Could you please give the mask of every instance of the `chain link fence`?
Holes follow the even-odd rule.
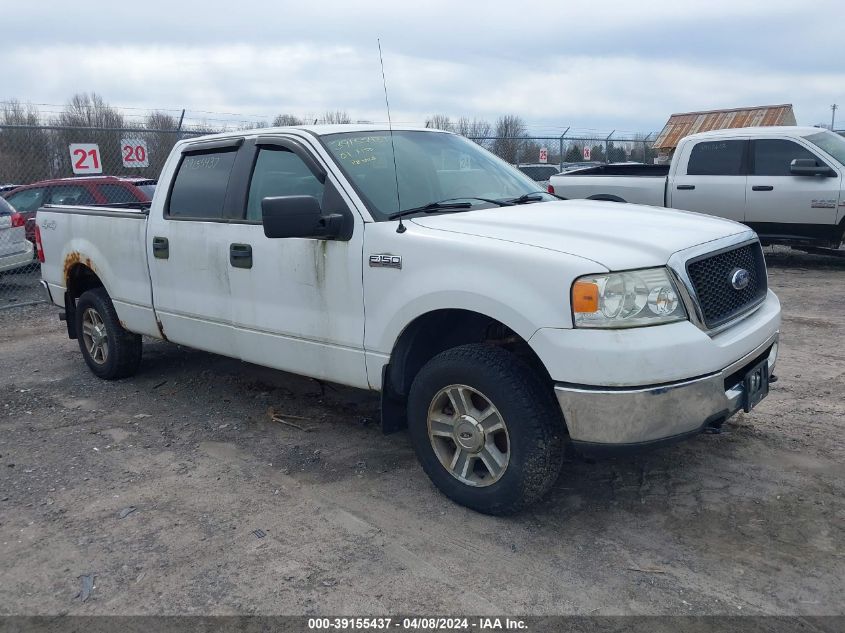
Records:
[[[160,172],[174,144],[180,139],[214,131],[112,127],[83,127],[28,125],[0,125],[0,217],[0,309],[44,300],[39,284],[40,268],[34,248],[36,210],[44,204],[109,204],[147,201],[151,198]]]
[[[160,172],[174,144],[180,139],[217,131],[212,129],[192,130],[121,127],[88,127],[53,125],[0,125],[0,195],[6,200],[0,200],[0,308],[41,301],[40,270],[34,248],[36,210],[44,204],[109,204],[150,200]],[[513,165],[547,163],[560,169],[586,162],[653,162],[655,155],[648,135],[635,138],[617,138],[613,136],[573,137],[522,137],[514,138],[487,136],[470,138]]]
[[[605,135],[570,137],[566,135],[557,137],[543,136],[504,137],[486,136],[469,138],[510,163],[518,166],[522,165],[544,163],[557,166],[561,170],[586,162],[635,162],[652,164],[658,155],[652,147],[653,139],[650,134],[633,137],[619,137]]]

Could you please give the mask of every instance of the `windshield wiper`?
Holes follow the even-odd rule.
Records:
[[[509,204],[517,205],[524,204],[529,202],[538,201],[542,198],[537,196],[548,195],[553,195],[543,191],[536,191],[524,194],[516,198],[508,200]]]
[[[512,206],[512,202],[505,200],[498,200],[486,198],[472,197],[459,197],[433,202],[426,205],[403,210],[389,215],[388,219],[393,220],[417,213],[431,213],[442,210],[455,209],[469,209],[474,205],[468,200],[475,200],[492,204],[499,206]]]

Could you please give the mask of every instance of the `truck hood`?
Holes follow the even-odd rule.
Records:
[[[745,225],[706,215],[678,210],[612,202],[574,200],[556,201],[432,216],[415,217],[411,222],[427,228],[495,239],[553,250],[595,261],[610,270],[618,270],[665,265],[672,254],[683,249],[749,230]]]

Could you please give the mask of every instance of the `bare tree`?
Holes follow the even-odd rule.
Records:
[[[352,122],[352,119],[346,111],[338,110],[333,111],[327,111],[322,118],[322,122],[328,124],[348,124]]]
[[[108,105],[100,95],[93,93],[77,93],[71,98],[58,118],[58,124],[63,126],[78,127],[121,128],[125,126],[123,116],[115,109]]]
[[[49,137],[44,130],[33,128],[40,124],[40,114],[37,108],[30,104],[23,104],[16,100],[12,100],[3,104],[0,110],[0,137],[0,183],[23,184],[51,176]]]
[[[539,156],[541,145],[535,140],[526,139],[522,144],[519,151],[519,163],[535,163],[539,162]]]
[[[510,163],[516,163],[519,159],[519,151],[524,142],[523,140],[526,136],[526,127],[522,118],[516,115],[505,115],[498,118],[495,125],[495,136],[497,137],[493,142],[492,147],[492,151],[502,158]]]
[[[425,127],[439,130],[452,131],[453,127],[450,117],[448,115],[436,114],[429,117],[425,120]]]
[[[469,138],[477,138],[490,136],[491,126],[488,121],[473,118],[471,121],[468,117],[460,117],[454,125],[454,131],[459,134]]]
[[[273,127],[290,126],[297,126],[303,124],[303,120],[296,116],[291,114],[278,114],[273,121]]]
[[[491,136],[491,126],[488,121],[474,118],[471,120],[467,117],[463,116],[458,119],[454,125],[455,132],[472,140],[483,147],[488,148],[491,142],[485,137]]]
[[[147,143],[147,152],[149,167],[143,170],[143,174],[151,178],[157,178],[160,173],[169,154],[176,142],[182,137],[178,130],[178,122],[175,117],[164,112],[155,111],[146,116],[145,127],[148,131],[143,136]]]
[[[124,136],[124,118],[117,109],[112,108],[99,94],[93,93],[76,93],[68,102],[56,120],[56,124],[65,128],[57,132],[58,142],[55,153],[60,174],[72,174],[71,159],[67,146],[73,143],[93,143],[99,145],[103,174],[117,174],[125,172],[121,155],[121,140]],[[137,174],[136,169],[129,173]]]

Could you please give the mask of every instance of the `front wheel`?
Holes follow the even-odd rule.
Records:
[[[422,368],[412,384],[408,401],[409,431],[414,448],[424,470],[439,489],[456,502],[486,514],[511,514],[542,497],[556,480],[563,462],[564,423],[551,389],[540,380],[535,372],[513,354],[492,345],[473,344],[450,349],[438,355]]]
[[[84,359],[93,373],[102,379],[111,380],[132,376],[140,365],[142,349],[141,336],[132,333],[123,328],[112,303],[104,288],[96,288],[85,292],[78,299],[75,312],[77,337]]]

